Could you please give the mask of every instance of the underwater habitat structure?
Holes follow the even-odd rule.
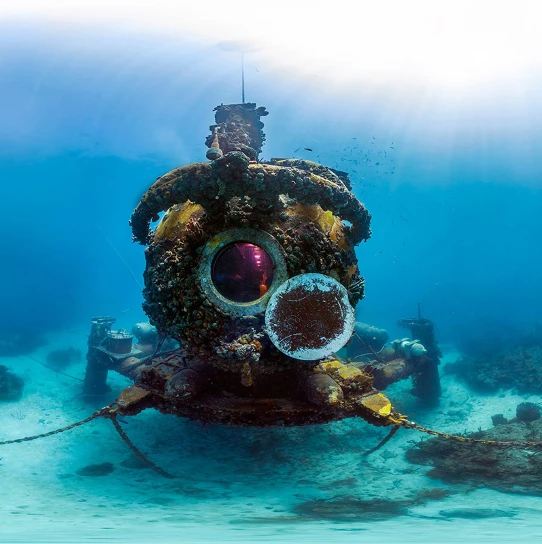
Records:
[[[475,461],[480,448],[496,448],[495,463],[509,463],[505,449],[525,450],[542,448],[542,442],[521,431],[508,440],[503,430],[522,422],[540,419],[540,411],[526,403],[512,422],[495,415],[496,431],[463,436],[423,427],[397,411],[383,391],[392,384],[412,377],[412,394],[426,411],[438,407],[442,393],[438,366],[442,357],[431,320],[421,315],[400,319],[397,324],[411,334],[388,343],[388,331],[355,321],[355,306],[364,298],[364,279],[361,275],[354,247],[369,238],[371,215],[352,192],[348,173],[306,160],[282,158],[258,161],[265,137],[260,119],[269,112],[253,103],[219,105],[206,142],[208,161],[180,167],[158,178],[141,199],[130,220],[134,242],[147,246],[143,308],[150,322],[135,324],[131,332],[114,328],[115,316],[92,317],[82,391],[84,398],[105,398],[111,390],[107,382],[110,370],[133,381],[113,402],[76,423],[43,434],[0,442],[0,446],[56,435],[102,417],[108,419],[139,460],[165,477],[172,476],[149,460],[132,442],[117,418],[135,415],[148,408],[203,423],[249,427],[291,427],[326,423],[347,418],[360,418],[375,426],[391,426],[390,432],[365,455],[378,451],[402,427],[446,439],[448,446],[429,440],[408,455],[414,463],[440,462],[440,456],[456,467],[455,453]],[[80,353],[76,349],[52,353],[50,368],[57,371]],[[15,398],[21,394],[23,381],[5,371]],[[441,474],[455,473],[444,463]]]
[[[0,170],[4,189],[0,203],[4,235],[0,248],[0,544],[170,543],[393,544],[542,544],[542,175],[542,74],[539,6],[513,3],[439,2],[247,3],[51,1],[14,2],[1,9]]]
[[[146,246],[144,308],[159,339],[155,352],[143,358],[131,344],[131,334],[111,330],[114,318],[93,318],[84,393],[91,394],[107,392],[107,371],[114,370],[132,379],[135,383],[120,394],[116,409],[119,415],[132,415],[152,406],[161,412],[206,422],[251,426],[288,426],[322,423],[347,417],[360,417],[375,425],[394,425],[401,419],[381,390],[397,380],[415,376],[414,395],[434,406],[440,397],[438,366],[440,355],[430,320],[420,317],[401,320],[414,337],[397,340],[380,355],[370,346],[372,331],[355,323],[355,305],[364,297],[364,285],[353,248],[370,236],[370,214],[352,193],[348,174],[307,160],[276,158],[264,163],[257,160],[265,139],[261,118],[269,112],[251,103],[218,106],[206,141],[208,162],[180,167],[159,178],[143,196],[131,218],[133,240]],[[355,336],[366,348],[366,358],[357,364],[335,354]],[[179,348],[161,352],[165,338],[179,342]],[[158,222],[154,230],[149,229],[151,222]]]

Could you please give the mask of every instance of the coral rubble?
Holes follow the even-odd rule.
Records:
[[[526,393],[537,394],[542,393],[542,338],[537,339],[533,338],[518,343],[514,346],[501,349],[495,352],[475,357],[465,357],[460,359],[455,363],[446,365],[445,371],[456,375],[463,380],[475,391],[486,393],[495,392],[501,388],[508,389],[514,388],[520,393]]]
[[[430,501],[438,501],[446,498],[454,493],[453,491],[436,488],[421,491],[413,496],[398,500],[383,497],[361,498],[349,495],[344,495],[321,499],[313,499],[293,506],[293,513],[297,515],[300,520],[304,519],[340,522],[365,522],[382,521],[408,514],[410,508],[425,504]]]
[[[542,494],[542,451],[534,449],[526,449],[506,448],[493,445],[463,443],[442,438],[434,438],[417,444],[406,453],[407,460],[413,463],[434,466],[427,475],[452,483],[465,483],[477,486],[489,487],[504,492],[514,492],[532,494]],[[477,439],[503,441],[542,441],[542,419],[527,422],[515,419],[507,423],[501,423],[491,429],[475,433],[469,436]]]

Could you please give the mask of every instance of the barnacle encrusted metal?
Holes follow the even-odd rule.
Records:
[[[152,242],[152,232],[148,229],[152,220],[158,220],[158,214],[177,204],[189,201],[201,205],[208,214],[222,213],[226,210],[228,202],[235,198],[244,198],[257,212],[264,213],[281,207],[280,196],[285,195],[303,205],[316,205],[349,222],[352,226],[344,226],[345,236],[355,245],[369,237],[370,216],[365,208],[346,187],[343,181],[330,170],[307,161],[294,161],[295,166],[290,166],[290,161],[272,160],[268,164],[251,162],[245,154],[240,152],[232,152],[210,163],[199,163],[178,168],[158,179],[143,197],[132,216],[131,223],[134,240],[142,244]]]
[[[150,403],[164,412],[210,421],[250,425],[303,424],[360,415],[376,424],[386,424],[392,406],[386,398],[372,387],[372,377],[359,368],[339,360],[333,353],[344,345],[352,335],[355,305],[363,296],[364,283],[357,266],[355,246],[370,236],[370,215],[353,194],[347,174],[310,161],[276,158],[262,163],[258,159],[264,139],[260,118],[268,113],[254,104],[218,105],[215,122],[206,141],[208,161],[178,168],[159,178],[144,195],[133,214],[131,223],[134,241],[147,245],[143,308],[161,335],[173,337],[181,344],[177,353],[152,365],[144,365],[137,373],[136,386],[149,394],[137,393],[138,405]],[[154,231],[149,227],[165,212]],[[137,409],[129,401],[124,410]]]

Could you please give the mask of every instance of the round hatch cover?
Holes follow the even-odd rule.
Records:
[[[275,346],[282,352],[291,357],[302,360],[316,360],[327,356],[341,349],[351,337],[354,328],[355,316],[354,310],[349,302],[347,289],[331,277],[315,273],[306,273],[289,279],[270,297],[265,314],[265,322],[268,335]]]

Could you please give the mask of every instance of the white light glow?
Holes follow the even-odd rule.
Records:
[[[256,53],[284,70],[292,69],[329,87],[358,85],[368,80],[403,80],[452,88],[476,86],[481,83],[517,78],[540,68],[542,41],[537,25],[540,3],[528,1],[437,1],[431,0],[355,2],[351,0],[319,1],[276,0],[272,2],[231,0],[227,2],[213,0],[199,1],[159,0],[143,2],[118,0],[38,1],[21,1],[0,7],[0,17],[59,22],[94,24],[99,23],[176,36],[187,36],[214,43],[226,40],[244,40],[263,47]]]

